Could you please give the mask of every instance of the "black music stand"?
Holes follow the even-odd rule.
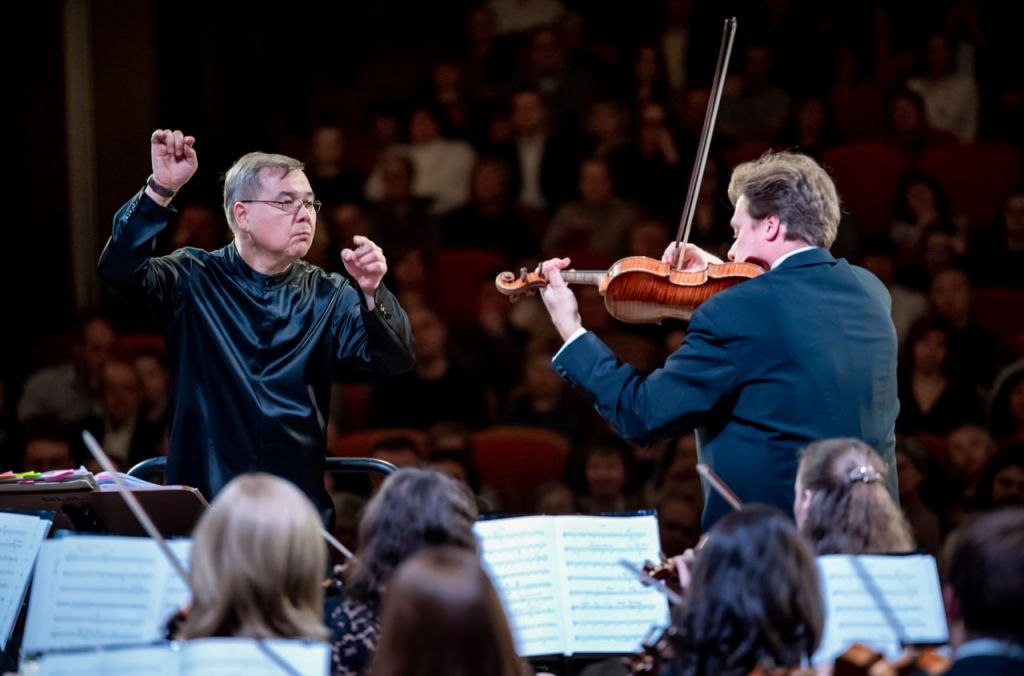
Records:
[[[135,536],[146,536],[145,532],[129,509],[123,497],[115,490],[40,490],[37,485],[31,492],[0,492],[0,508],[20,510],[47,510],[55,512],[54,528],[89,533]],[[169,537],[190,535],[201,514],[209,505],[197,489],[184,486],[152,487],[130,489],[162,534]]]

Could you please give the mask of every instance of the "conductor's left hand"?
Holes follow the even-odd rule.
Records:
[[[345,248],[341,251],[341,256],[345,269],[357,283],[365,296],[369,309],[374,309],[374,295],[387,271],[386,260],[381,248],[365,236],[357,235],[353,239],[355,249]]]

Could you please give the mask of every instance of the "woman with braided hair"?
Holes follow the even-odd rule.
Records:
[[[798,528],[818,554],[850,554],[895,553],[913,551],[916,547],[909,525],[897,504],[886,489],[887,466],[875,451],[862,441],[851,438],[833,438],[812,443],[802,451],[795,484],[794,514]]]

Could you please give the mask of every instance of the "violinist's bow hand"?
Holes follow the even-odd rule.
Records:
[[[706,269],[712,264],[720,264],[724,261],[708,252],[701,249],[695,245],[688,243],[685,250],[682,269],[685,271],[701,271]],[[677,243],[673,241],[668,246],[662,256],[662,261],[669,263],[674,269],[677,265],[678,259],[678,254]]]

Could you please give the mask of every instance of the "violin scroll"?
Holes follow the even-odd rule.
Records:
[[[510,301],[514,302],[523,294],[533,294],[548,284],[547,279],[539,272],[530,272],[523,266],[518,275],[511,271],[504,271],[498,274],[495,279],[495,287],[501,293],[509,297]]]

